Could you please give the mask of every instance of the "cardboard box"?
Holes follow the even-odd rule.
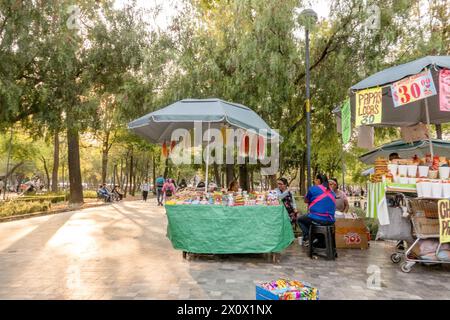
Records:
[[[336,248],[347,248],[368,249],[369,245],[368,238],[368,231],[363,219],[347,219],[337,218],[335,224],[335,230]]]

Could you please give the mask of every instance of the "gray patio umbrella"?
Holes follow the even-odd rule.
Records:
[[[439,102],[439,85],[438,87],[439,69],[443,68],[450,69],[450,56],[427,56],[420,59],[407,63],[389,68],[374,74],[352,86],[351,88],[350,99],[352,111],[352,119],[354,122],[355,116],[355,109],[356,99],[355,91],[371,88],[384,86],[382,90],[382,102],[383,110],[381,123],[372,126],[411,126],[420,123],[438,124],[450,122],[450,112],[440,111]],[[391,91],[389,85],[399,80],[419,73],[426,68],[429,68],[438,94],[431,97],[413,102],[397,108],[394,107]],[[427,102],[429,111],[429,121],[427,121],[426,108]]]
[[[370,125],[373,126],[391,126],[406,127],[415,125],[419,123],[434,124],[440,124],[450,122],[450,112],[440,111],[439,96],[439,69],[450,69],[450,56],[427,56],[407,63],[389,68],[374,74],[351,87],[350,97],[352,122],[355,120],[356,108],[356,91],[371,88],[382,87],[382,110],[381,123]],[[431,72],[437,93],[436,95],[395,108],[390,87],[390,85],[401,79],[417,74],[427,69]],[[429,143],[429,147],[432,155],[434,154],[433,148],[433,144]]]
[[[270,140],[276,138],[283,139],[275,131],[271,129],[263,119],[251,109],[243,105],[229,102],[214,98],[209,99],[186,99],[178,101],[164,108],[148,114],[133,121],[128,124],[128,128],[140,136],[154,143],[161,143],[170,141],[172,132],[177,129],[193,129],[196,122],[202,122],[202,130],[213,128],[220,129],[225,125],[231,128],[240,128],[246,130],[252,129],[257,132],[262,129],[267,130],[267,138]],[[207,187],[208,165],[209,160],[206,159],[207,164],[206,169],[206,177],[205,190]]]
[[[268,140],[277,136],[281,139],[276,132],[271,129],[261,117],[249,108],[243,105],[229,102],[218,99],[185,99],[176,102],[164,108],[148,114],[129,123],[128,128],[137,134],[153,143],[162,143],[166,141],[170,141],[172,132],[176,129],[180,128],[189,129],[194,128],[194,122],[202,122],[204,129],[209,127],[219,129],[225,124],[233,128],[252,129],[256,131],[266,129],[268,133]]]
[[[364,154],[359,157],[360,161],[367,164],[373,164],[378,157],[388,158],[391,153],[396,153],[402,158],[412,158],[415,154],[419,157],[425,157],[427,153],[429,153],[429,140],[419,141],[411,143],[407,143],[401,140],[397,140],[386,144],[368,152]],[[450,157],[450,142],[436,139],[432,139],[433,147],[436,153],[440,156]]]

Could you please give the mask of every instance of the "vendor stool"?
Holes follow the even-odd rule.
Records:
[[[322,256],[329,260],[334,260],[337,256],[336,246],[335,239],[335,225],[325,226],[312,223],[310,227],[309,234],[309,254],[311,259],[314,256]],[[317,244],[314,244],[316,239]]]

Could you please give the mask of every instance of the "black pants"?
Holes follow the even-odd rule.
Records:
[[[144,199],[142,200],[147,201],[148,193],[148,191],[144,191],[142,192],[143,198]]]
[[[308,240],[309,236],[309,231],[311,224],[315,223],[314,224],[326,226],[333,225],[334,223],[335,222],[316,220],[311,218],[307,215],[302,215],[304,216],[300,216],[297,220],[298,224],[302,231],[303,235],[303,240]]]

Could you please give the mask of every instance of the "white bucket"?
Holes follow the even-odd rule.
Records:
[[[450,183],[444,183],[442,184],[443,188],[443,197],[446,198],[450,198]]]
[[[423,197],[422,187],[422,183],[421,181],[417,183],[416,184],[416,189],[418,197],[421,198]]]
[[[393,182],[395,183],[399,183],[399,176],[395,175],[393,177]]]
[[[442,198],[443,188],[442,183],[440,182],[433,182],[432,185],[432,198]]]
[[[450,167],[439,167],[439,177],[442,179],[448,179],[450,174]]]
[[[416,184],[417,178],[408,178],[408,183],[411,184]]]
[[[409,182],[409,178],[407,177],[399,177],[399,183],[402,184],[408,184]]]
[[[424,178],[428,177],[429,167],[427,166],[420,166],[418,167],[419,173],[419,177],[426,177]]]
[[[396,176],[397,174],[398,168],[398,164],[388,164],[388,168],[390,172],[393,176]]]
[[[422,196],[425,198],[431,198],[432,196],[432,182],[428,181],[423,181],[421,184],[422,192]]]
[[[401,176],[407,176],[408,168],[408,166],[406,165],[399,165],[398,168],[398,174]]]
[[[417,167],[419,166],[415,165],[408,165],[407,168],[407,172],[409,177],[414,177],[414,179],[417,175]]]

